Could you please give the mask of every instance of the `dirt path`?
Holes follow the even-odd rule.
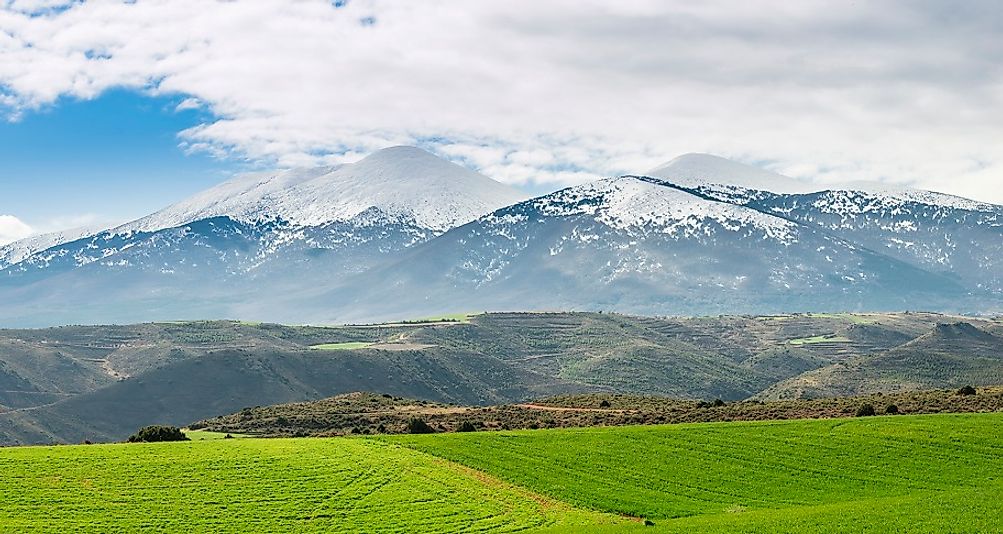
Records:
[[[599,413],[634,413],[638,410],[629,410],[602,408],[586,408],[564,407],[551,406],[527,403],[515,404],[513,406],[521,408],[544,411],[565,412]]]

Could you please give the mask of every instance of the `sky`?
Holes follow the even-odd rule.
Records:
[[[995,0],[750,1],[594,0],[513,0],[509,2],[340,0],[138,0],[132,1],[0,0],[0,242],[33,233],[81,225],[105,225],[138,217],[245,170],[347,162],[389,145],[413,144],[530,192],[542,192],[608,175],[643,172],[686,152],[708,152],[818,183],[873,181],[915,186],[1003,204],[1003,12]]]

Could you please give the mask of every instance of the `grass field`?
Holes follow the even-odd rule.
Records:
[[[997,532],[1003,529],[1003,477],[1003,415],[977,414],[746,423],[722,423],[644,427],[393,437],[387,439],[458,462],[579,507],[648,518],[666,531],[923,532]]]
[[[355,439],[238,439],[173,443],[11,448],[0,450],[0,468],[4,478],[0,488],[0,532],[77,531],[109,532],[145,529],[212,532],[229,531],[448,532],[458,531],[513,532],[533,527],[601,523],[618,519],[576,510],[427,454],[385,443]]]
[[[314,350],[353,350],[366,348],[371,346],[375,343],[357,342],[344,342],[340,343],[331,343],[315,345],[309,347]]]
[[[797,346],[802,345],[809,345],[821,343],[847,343],[853,341],[845,336],[827,335],[821,335],[819,336],[815,336],[804,338],[792,339],[787,341],[788,344]]]
[[[544,530],[562,532],[998,532],[1003,528],[1003,413],[741,423],[722,423],[358,438],[220,439],[167,444],[98,445],[0,449],[0,531],[134,530],[144,528],[208,531],[270,531],[423,532]],[[653,520],[652,529],[625,515]]]
[[[184,429],[185,434],[191,441],[210,441],[226,439],[227,434],[232,438],[246,438],[251,436],[244,434],[235,433],[217,432],[202,430],[196,430]]]

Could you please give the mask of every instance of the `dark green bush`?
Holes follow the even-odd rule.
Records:
[[[725,405],[726,404],[722,399],[718,398],[713,401],[712,405],[715,407],[721,407]]]
[[[419,418],[411,418],[407,425],[407,433],[412,434],[430,434],[436,431],[423,420]]]
[[[956,394],[964,396],[976,395],[977,393],[976,389],[973,386],[967,385],[958,390]]]
[[[857,409],[856,416],[858,417],[873,416],[877,414],[873,405],[868,403],[862,405]]]
[[[478,430],[475,425],[469,421],[463,421],[458,427],[456,431],[459,432],[474,432]]]
[[[177,427],[156,425],[152,425],[143,428],[128,438],[128,442],[132,443],[145,442],[163,442],[186,441],[190,439]]]
[[[896,404],[890,404],[886,407],[885,412],[887,414],[893,415],[899,413],[899,410]]]
[[[604,400],[601,401],[599,405],[600,408],[609,408],[611,405],[609,401],[604,399]]]

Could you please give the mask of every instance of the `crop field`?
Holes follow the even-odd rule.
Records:
[[[344,342],[340,343],[331,343],[314,345],[309,348],[314,350],[353,350],[366,348],[372,346],[374,343],[360,342]]]
[[[1003,413],[872,417],[848,419],[718,423],[374,437],[274,439],[222,439],[217,435],[192,435],[203,440],[180,443],[0,448],[0,531],[109,531],[147,528],[191,531],[490,532],[522,531],[591,532],[997,532],[1003,529]],[[645,528],[643,518],[656,524]]]
[[[542,431],[529,431],[384,438],[472,467],[526,488],[582,508],[653,519],[660,530],[685,532],[782,531],[809,532],[997,532],[1003,529],[1003,477],[1003,414],[977,414],[744,423],[727,423]]]
[[[609,522],[616,519],[576,510],[427,454],[385,443],[355,439],[235,439],[170,443],[11,448],[0,450],[0,532],[78,531],[107,532],[145,529],[212,532],[227,531],[450,532],[458,531],[509,532],[535,527]]]
[[[824,343],[847,343],[853,341],[844,336],[828,335],[821,335],[819,336],[814,336],[805,338],[791,339],[787,343],[794,346]]]

